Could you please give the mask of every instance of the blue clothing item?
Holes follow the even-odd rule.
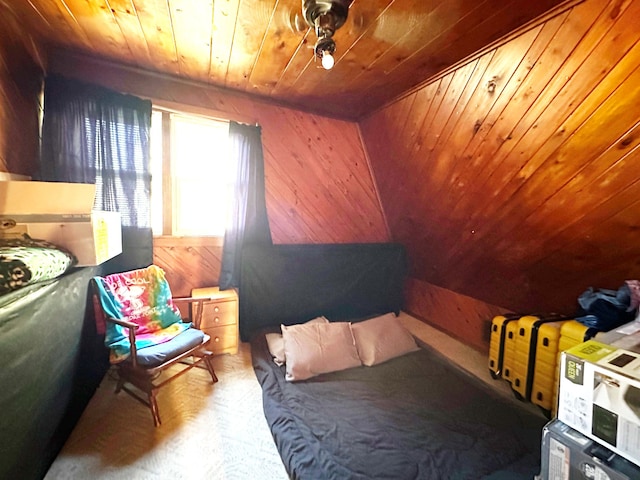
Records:
[[[578,297],[578,302],[584,315],[579,316],[576,320],[588,327],[594,328],[603,331],[609,331],[634,319],[635,311],[628,311],[631,299],[629,287],[625,284],[617,290],[602,289],[596,290],[590,287]]]

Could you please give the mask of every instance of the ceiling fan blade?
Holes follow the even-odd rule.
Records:
[[[301,7],[297,8],[293,8],[284,14],[280,22],[283,25],[295,32],[306,32],[310,27],[305,18]],[[362,13],[349,8],[349,12],[345,24],[340,26],[340,29],[348,29],[353,32],[357,32],[366,28],[369,23],[366,18]],[[318,3],[329,3],[329,2],[318,0]]]
[[[282,17],[278,23],[284,27],[294,32],[300,33],[304,32],[310,28],[302,14],[301,10],[291,9],[288,11],[283,13]]]

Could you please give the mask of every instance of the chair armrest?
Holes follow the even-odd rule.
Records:
[[[139,328],[139,325],[124,319],[117,319],[106,315],[106,321],[114,323],[128,329],[128,334],[130,345],[131,358],[132,364],[134,368],[138,366],[137,359],[136,336],[136,332]]]
[[[139,327],[139,325],[124,319],[118,319],[111,317],[107,316],[106,319],[108,321],[130,329],[137,330]]]
[[[171,299],[173,300],[174,304],[183,303],[191,304],[193,306],[194,310],[192,322],[196,329],[200,329],[203,311],[204,303],[213,299],[210,297],[175,297]]]

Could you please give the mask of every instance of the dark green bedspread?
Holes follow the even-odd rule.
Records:
[[[92,315],[87,311],[89,280],[97,272],[96,267],[78,269],[47,284],[38,284],[5,295],[13,301],[0,308],[0,449],[0,479],[35,479],[42,478],[104,374],[107,362],[104,347],[91,343]]]
[[[423,479],[428,480],[531,479],[540,471],[540,445],[542,430],[548,419],[525,408],[520,404],[496,392],[428,347],[373,367],[360,367],[319,376],[303,382],[292,383],[285,381],[284,368],[274,365],[263,336],[256,336],[252,341],[253,366],[262,388],[265,415],[287,471],[292,479],[313,480],[321,479],[352,480],[386,479],[393,480]]]

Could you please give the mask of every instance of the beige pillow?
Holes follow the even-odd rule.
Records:
[[[285,356],[283,340],[282,339],[282,334],[278,333],[270,333],[265,335],[266,340],[269,351],[273,358],[274,363],[279,366],[284,365],[286,360]],[[327,323],[330,321],[323,316],[320,316],[306,322],[306,324],[321,323]]]
[[[283,343],[282,334],[276,333],[269,333],[265,335],[267,343],[268,348],[271,355],[275,364],[279,366],[284,365],[285,361],[284,345]]]
[[[352,324],[352,330],[356,343],[358,353],[363,364],[367,366],[372,366],[411,352],[419,350],[414,338],[409,331],[405,329],[393,313],[389,313],[361,322]]]
[[[291,381],[304,380],[320,374],[361,366],[361,362],[355,344],[350,323],[344,322],[337,322],[333,323],[319,323],[289,326],[281,325],[286,361],[286,380]]]

